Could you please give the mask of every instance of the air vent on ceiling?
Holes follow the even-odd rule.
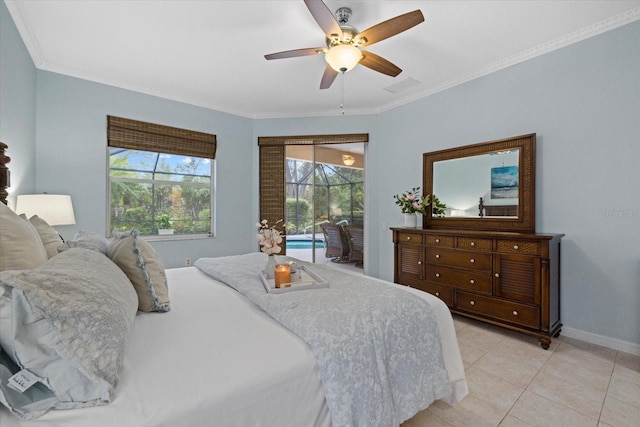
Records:
[[[410,77],[398,83],[392,85],[383,89],[394,94],[402,93],[420,84],[420,82]]]

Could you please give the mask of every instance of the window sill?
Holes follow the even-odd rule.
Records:
[[[194,240],[198,240],[203,239],[214,238],[213,234],[175,234],[171,235],[145,235],[141,236],[144,240],[152,242],[163,241],[171,241]]]

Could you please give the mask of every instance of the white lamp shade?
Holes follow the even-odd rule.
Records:
[[[71,196],[67,195],[43,194],[34,194],[30,195],[18,195],[16,205],[16,213],[20,214],[24,214],[29,218],[35,215],[47,222],[50,225],[68,225],[75,224],[75,219]]]
[[[352,45],[344,44],[340,44],[330,48],[325,54],[325,60],[335,71],[342,72],[348,71],[356,66],[362,57],[361,50]]]

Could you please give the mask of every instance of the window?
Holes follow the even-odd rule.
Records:
[[[213,222],[215,135],[205,134],[109,116],[108,140],[109,144],[109,201],[108,228],[110,232],[138,229],[143,236],[172,235],[180,237],[213,236]],[[193,139],[194,135],[200,139],[207,138],[207,143]]]

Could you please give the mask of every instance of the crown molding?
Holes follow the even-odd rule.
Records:
[[[235,111],[228,108],[183,96],[165,92],[146,87],[138,87],[134,85],[126,85],[102,75],[92,75],[76,70],[66,68],[50,62],[44,55],[31,29],[25,23],[22,2],[6,0],[5,4],[37,69],[54,72],[77,78],[117,87],[158,97],[248,118],[258,119],[279,118],[314,117],[324,117],[346,115],[371,115],[381,113],[432,95],[523,62],[639,20],[640,20],[640,7],[633,9],[539,45],[470,72],[456,76],[439,84],[416,91],[409,95],[378,107],[362,109],[348,109],[343,112],[338,108],[304,112],[296,111],[250,113],[242,111]]]
[[[411,96],[403,98],[393,103],[386,104],[379,109],[383,112],[426,97],[501,70],[562,48],[631,23],[640,20],[640,7],[639,7],[586,27],[521,52],[468,73],[457,76],[440,84],[428,88],[422,91],[418,91]]]

